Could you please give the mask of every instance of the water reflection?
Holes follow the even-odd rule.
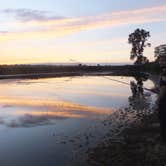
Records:
[[[145,81],[147,81],[148,78],[146,77],[135,77],[135,81],[131,81],[130,83],[130,87],[132,94],[133,95],[128,98],[128,99],[130,107],[135,110],[149,110],[150,105],[151,101],[150,99],[151,95],[150,93],[146,92],[144,92],[144,90],[143,86]]]
[[[129,87],[125,85],[115,82],[113,82],[102,77],[75,77],[73,78],[60,78],[31,80],[4,80],[0,80],[0,140],[0,161],[1,165],[21,165],[19,164],[35,166],[38,165],[43,166],[47,165],[51,166],[56,165],[70,165],[81,165],[79,164],[71,164],[72,159],[76,159],[81,163],[84,157],[81,152],[79,159],[78,155],[79,150],[82,152],[86,151],[88,147],[92,146],[102,139],[105,134],[109,131],[110,133],[127,126],[130,121],[136,116],[127,112],[131,111],[128,108],[128,100],[134,108],[134,101],[138,98],[139,105],[142,106],[142,102],[147,102],[147,95],[144,91],[142,98],[141,95],[132,95]],[[134,81],[132,77],[113,77],[113,79],[122,80],[126,82]],[[152,82],[150,81],[145,81],[146,87],[152,87]],[[111,121],[102,121],[107,117],[111,117]],[[126,108],[121,111],[117,111],[121,108]]]
[[[110,81],[102,77],[70,77],[66,78],[43,79],[35,80],[13,80],[8,83],[3,81],[0,88],[1,93],[0,100],[0,124],[5,126],[14,128],[19,127],[34,127],[55,124],[64,121],[68,119],[92,119],[99,118],[112,113],[117,108],[128,106],[128,101],[133,109],[138,109],[137,106],[141,109],[148,105],[147,94],[143,92],[143,83],[147,80],[143,78],[135,78],[135,82],[131,82],[132,95],[128,99],[128,95],[130,95],[130,89],[125,85]],[[115,77],[113,78],[119,80],[123,79],[124,82],[133,81],[133,77]]]
[[[131,81],[130,83],[130,87],[132,92],[132,96],[134,97],[138,96],[142,96],[144,94],[143,81],[147,81],[148,78],[146,77],[135,77],[136,83],[135,81]]]
[[[65,101],[45,100],[36,100],[20,98],[10,98],[0,97],[0,104],[4,104],[1,106],[5,109],[5,113],[0,112],[1,117],[1,121],[0,123],[9,127],[30,127],[46,125],[51,124],[55,124],[57,120],[64,120],[68,118],[88,118],[92,117],[93,118],[99,115],[103,115],[106,114],[111,113],[111,109],[93,107],[89,106],[86,106],[70,102]],[[26,111],[22,110],[26,109]]]
[[[51,120],[62,120],[68,118],[66,117],[60,116],[44,115],[44,114],[40,116],[41,115],[35,116],[37,115],[28,114],[24,114],[24,115],[19,117],[15,119],[13,119],[7,122],[3,120],[2,119],[1,124],[5,125],[5,126],[14,128],[23,127],[31,127],[40,126],[52,124],[55,124],[55,122]]]

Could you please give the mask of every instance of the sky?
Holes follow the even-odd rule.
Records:
[[[141,0],[137,1],[129,0],[91,0],[87,1],[79,0],[8,0],[3,1],[2,2],[0,8],[0,57],[1,59],[0,64],[20,64],[43,63],[69,63],[72,61],[86,63],[131,63],[130,56],[131,45],[128,44],[128,35],[138,28],[150,31],[151,37],[147,40],[153,45],[149,48],[145,48],[144,55],[148,57],[151,61],[154,60],[154,48],[161,44],[166,44],[166,0]]]

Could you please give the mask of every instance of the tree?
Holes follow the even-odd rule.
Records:
[[[143,29],[137,29],[132,33],[130,34],[128,39],[128,43],[132,45],[132,48],[130,54],[130,59],[132,60],[136,59],[135,63],[133,64],[144,64],[149,62],[148,58],[144,56],[143,57],[144,48],[148,46],[149,47],[152,45],[149,43],[147,43],[147,40],[150,36],[150,32],[147,31]]]
[[[154,54],[156,55],[154,55],[156,59],[156,62],[158,62],[159,56],[166,55],[166,44],[163,44],[165,45],[161,45],[156,47],[155,48]]]

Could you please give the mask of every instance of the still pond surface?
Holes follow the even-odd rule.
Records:
[[[0,83],[0,159],[0,166],[35,166],[78,165],[83,164],[84,156],[89,146],[92,146],[102,139],[108,129],[105,124],[103,126],[103,121],[106,117],[110,116],[119,109],[128,107],[131,105],[132,97],[131,91],[129,86],[100,77],[90,76],[86,77],[67,77],[46,79],[30,80],[1,80]],[[126,82],[129,82],[136,79],[130,77],[108,77]],[[150,88],[154,86],[151,80],[144,81],[144,86]],[[148,98],[152,99],[154,95],[148,94]],[[113,123],[109,128],[109,129],[114,127]]]

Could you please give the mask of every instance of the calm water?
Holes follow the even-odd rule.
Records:
[[[9,166],[13,165],[18,166],[34,166],[77,165],[82,163],[79,153],[83,152],[92,144],[90,143],[101,139],[104,134],[103,126],[101,122],[109,115],[114,113],[118,109],[128,107],[131,95],[131,91],[129,86],[108,80],[102,77],[67,77],[63,78],[57,78],[33,80],[1,80],[0,85],[0,166]],[[127,82],[135,79],[131,77],[109,77],[111,78]],[[144,87],[153,87],[153,82],[149,80],[144,82]],[[89,137],[91,134],[91,140]]]

